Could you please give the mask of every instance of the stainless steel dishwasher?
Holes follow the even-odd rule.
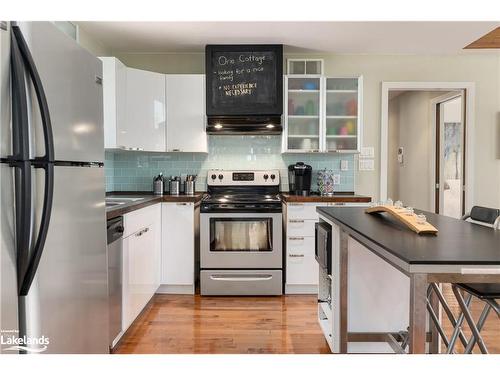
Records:
[[[107,220],[107,247],[108,269],[108,290],[109,312],[109,335],[110,347],[113,348],[120,337],[122,329],[122,242],[122,238],[124,230],[122,216]]]

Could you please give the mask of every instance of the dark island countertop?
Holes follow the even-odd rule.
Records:
[[[367,203],[371,202],[371,197],[367,196],[359,195],[352,193],[342,193],[338,192],[331,196],[322,196],[318,194],[314,194],[306,196],[303,196],[286,193],[281,193],[282,201],[285,203],[350,203]]]
[[[427,221],[436,227],[439,231],[437,235],[419,235],[409,229],[401,223],[387,214],[368,214],[364,212],[364,208],[352,207],[318,207],[317,210],[320,215],[346,229],[348,233],[365,245],[369,243],[376,245],[409,265],[491,265],[500,266],[500,232],[487,227],[432,213],[418,210],[416,212],[425,214]]]
[[[129,202],[124,204],[106,208],[106,216],[108,220],[142,208],[158,203],[165,202],[190,202],[199,203],[205,194],[204,192],[198,192],[192,195],[187,195],[183,194],[175,195],[165,194],[161,196],[155,195],[149,192],[114,192],[110,193],[106,193],[106,198],[114,198],[127,197],[142,198],[141,200]]]

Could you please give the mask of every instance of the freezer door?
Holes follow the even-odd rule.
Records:
[[[0,163],[0,334],[5,339],[0,342],[5,342],[7,338],[12,336],[17,337],[18,325],[17,290],[15,244],[13,167]],[[0,29],[0,153],[0,157],[11,155],[10,116],[10,92],[9,83],[10,40],[8,31]],[[0,353],[18,353],[15,351],[4,351],[9,345],[0,344]]]
[[[44,336],[50,340],[46,353],[108,353],[109,340],[106,236],[104,178],[104,168],[55,166],[54,198],[48,234],[39,266],[33,283],[26,300],[26,314],[27,332],[29,336],[39,337]],[[34,170],[36,183],[34,187],[35,205],[38,209],[34,214],[35,223],[39,223],[43,197],[44,173],[39,170]]]
[[[49,22],[21,22],[19,25],[28,46],[41,79],[47,99],[52,126],[55,150],[55,160],[66,161],[78,161],[103,162],[104,158],[103,114],[102,85],[99,81],[102,77],[102,62]],[[44,155],[43,136],[40,116],[35,94],[31,88],[31,128],[33,144],[32,157]]]

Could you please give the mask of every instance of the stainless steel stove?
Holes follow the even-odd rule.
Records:
[[[201,262],[200,285],[201,295],[282,295],[282,207],[279,195],[279,174],[278,170],[252,171],[244,171],[214,170],[208,172],[208,194],[201,203],[200,234],[200,258]]]

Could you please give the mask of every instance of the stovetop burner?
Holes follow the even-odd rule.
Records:
[[[228,171],[214,170],[208,172],[208,194],[202,201],[201,212],[220,212],[224,211],[257,212],[271,211],[273,212],[281,210],[281,200],[279,196],[279,171],[275,170],[261,171]]]

